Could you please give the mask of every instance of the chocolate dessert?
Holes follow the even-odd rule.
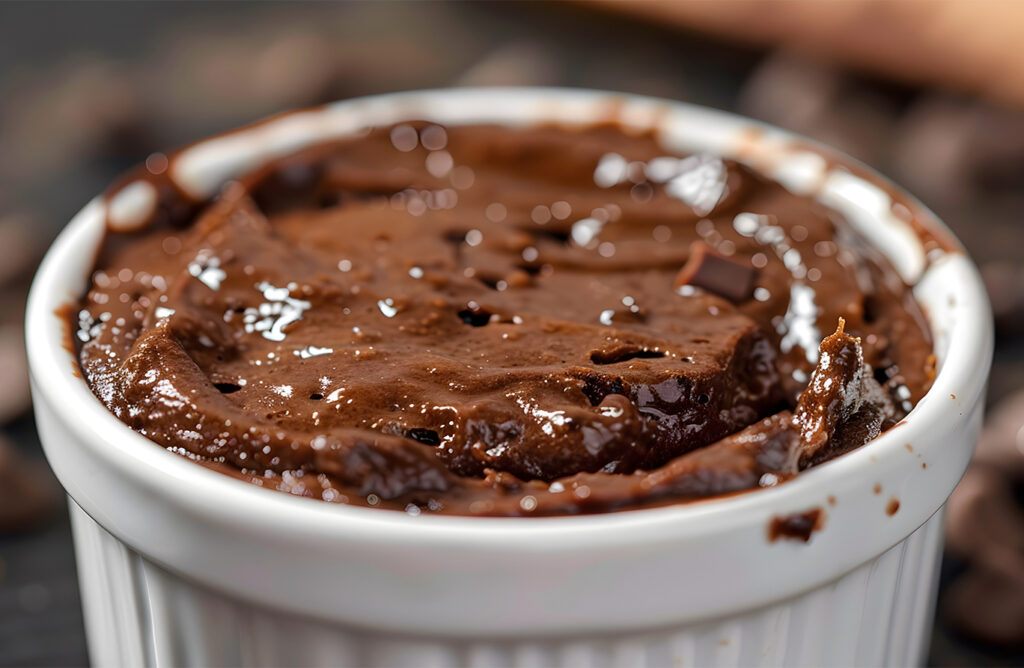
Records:
[[[126,425],[175,453],[258,486],[326,501],[426,513],[477,515],[545,515],[601,512],[668,504],[775,485],[869,441],[903,418],[929,387],[934,357],[925,319],[896,271],[836,213],[735,162],[708,155],[672,156],[649,134],[608,124],[583,127],[442,126],[412,121],[312,147],[258,167],[226,185],[212,201],[193,201],[173,184],[174,156],[161,176],[134,174],[155,184],[161,199],[151,221],[138,231],[108,231],[74,321],[81,367],[96,396]]]

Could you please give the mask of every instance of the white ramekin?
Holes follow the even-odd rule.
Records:
[[[257,162],[326,137],[415,117],[448,124],[619,121],[628,126],[655,127],[672,151],[710,151],[739,158],[840,210],[894,262],[924,306],[934,331],[940,370],[932,389],[903,423],[869,444],[772,489],[686,505],[585,517],[502,519],[421,516],[323,503],[270,492],[204,469],[146,440],[110,415],[77,373],[60,309],[82,294],[103,229],[105,206],[99,198],[86,206],[58,238],[40,267],[28,304],[27,339],[36,417],[47,457],[70,497],[90,650],[96,665],[519,665],[911,665],[922,660],[932,616],[944,503],[966,467],[981,421],[984,388],[993,348],[989,304],[975,268],[961,252],[928,258],[905,216],[894,215],[889,184],[860,168],[847,172],[807,142],[742,118],[673,102],[601,92],[542,89],[460,89],[406,93],[349,101],[286,116],[192,146],[175,164],[178,183],[196,194],[210,193],[219,183]],[[809,541],[769,540],[767,528],[774,517],[823,508],[824,525]],[[113,202],[122,220],[137,217],[148,201],[138,188],[130,201]],[[949,233],[927,210],[908,199],[914,215],[943,234]]]

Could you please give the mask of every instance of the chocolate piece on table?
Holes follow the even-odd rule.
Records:
[[[0,325],[0,378],[4,379],[0,387],[0,424],[8,423],[25,413],[30,407],[29,382],[24,340],[21,327],[17,325]]]
[[[1024,580],[1012,578],[1002,573],[980,567],[971,569],[952,582],[946,590],[942,603],[941,613],[945,620],[960,633],[988,643],[1010,647],[1024,645]]]
[[[4,438],[0,436],[0,535],[34,529],[40,526],[53,516],[60,503],[61,493],[56,481],[44,463],[26,458],[22,455]]]
[[[961,633],[995,644],[1012,645],[1024,642],[1024,512],[1014,492],[1014,484],[1024,478],[1024,454],[1020,447],[1024,430],[1024,393],[1017,393],[1002,400],[989,415],[972,462],[947,504],[946,547],[967,563],[967,570],[952,583],[943,603],[943,614],[949,623]]]
[[[735,303],[740,303],[749,299],[752,295],[757,272],[750,264],[727,257],[716,252],[706,242],[698,241],[692,245],[689,259],[676,276],[675,285],[677,289],[686,286],[697,287],[725,298]]]
[[[757,119],[789,129],[829,145],[869,164],[883,164],[892,141],[898,108],[892,99],[882,94],[874,87],[832,63],[782,48],[771,53],[761,60],[744,83],[739,95],[738,111]]]
[[[972,464],[949,501],[947,509],[947,547],[973,565],[978,565],[1024,581],[1024,511],[1017,505],[1010,480],[996,467]]]
[[[998,335],[1010,338],[1024,332],[1024,268],[1013,262],[1001,261],[993,261],[982,265],[981,271],[991,303]]]
[[[1024,480],[1024,391],[1019,391],[999,401],[989,412],[972,461],[975,464],[988,464],[1009,478]]]

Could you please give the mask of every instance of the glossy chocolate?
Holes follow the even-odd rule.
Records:
[[[629,133],[612,124],[584,128],[471,126],[446,128],[417,121],[310,148],[251,171],[208,202],[194,203],[164,184],[156,218],[138,232],[109,232],[75,322],[83,372],[97,396],[127,425],[172,451],[260,486],[328,501],[406,510],[477,515],[528,515],[597,512],[677,502],[778,484],[802,470],[863,444],[900,419],[928,388],[931,345],[920,309],[897,274],[838,214],[727,159],[668,155],[650,134]]]

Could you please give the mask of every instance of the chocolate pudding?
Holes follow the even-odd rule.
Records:
[[[146,176],[161,194],[153,219],[138,231],[108,231],[75,321],[82,372],[98,398],[126,425],[173,452],[257,486],[331,502],[427,513],[475,515],[545,515],[601,512],[668,504],[781,484],[800,472],[860,446],[902,419],[929,387],[934,357],[925,319],[899,274],[840,215],[735,162],[708,155],[671,156],[650,133],[635,133],[610,124],[581,127],[448,126],[413,121],[313,147],[258,167],[229,183],[209,202],[192,201],[173,185],[174,157],[161,177]]]

